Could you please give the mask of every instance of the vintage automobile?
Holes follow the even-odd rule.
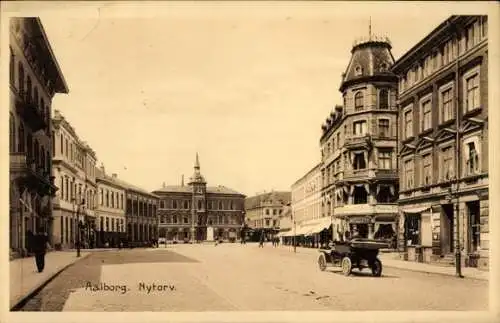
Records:
[[[377,257],[380,249],[389,247],[385,241],[369,239],[357,238],[346,242],[341,242],[337,241],[332,244],[330,249],[319,249],[320,255],[318,259],[318,263],[320,271],[325,271],[328,265],[333,266],[341,267],[343,274],[347,276],[351,274],[352,269],[356,268],[361,271],[364,268],[370,268],[373,276],[380,277],[382,273],[382,263]]]

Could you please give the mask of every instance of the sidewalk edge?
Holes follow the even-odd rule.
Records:
[[[47,285],[60,274],[65,270],[73,265],[89,256],[92,253],[88,253],[75,261],[68,264],[64,266],[60,269],[50,276],[44,281],[34,287],[24,296],[20,297],[21,298],[13,303],[15,304],[9,304],[10,312],[18,311],[33,297],[38,293]]]
[[[428,270],[416,269],[406,268],[388,264],[384,264],[384,267],[392,268],[397,269],[408,271],[417,272],[436,275],[446,276],[451,277],[455,277],[455,274],[453,274],[438,272]],[[489,278],[480,277],[476,277],[468,275],[463,275],[463,277],[459,279],[469,279],[473,280],[488,281],[489,283]]]

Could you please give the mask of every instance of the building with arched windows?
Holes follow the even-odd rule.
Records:
[[[322,127],[322,134],[320,140],[322,161],[321,168],[322,187],[321,192],[322,217],[331,217],[335,239],[339,239],[347,231],[351,232],[357,230],[362,237],[373,238],[394,238],[396,227],[398,182],[397,165],[397,120],[398,112],[396,103],[397,77],[389,70],[395,61],[391,53],[391,45],[388,39],[374,36],[370,34],[368,38],[356,41],[351,51],[351,58],[341,81],[340,90],[343,97],[343,105],[334,107]]]
[[[180,185],[165,186],[152,192],[159,197],[159,207],[158,211],[159,223],[159,237],[164,238],[169,242],[178,242],[211,241],[218,240],[233,241],[240,238],[241,229],[244,223],[244,195],[238,192],[223,186],[207,186],[207,182],[201,174],[199,161],[197,153],[194,169],[194,173],[187,185],[184,185],[184,177]]]
[[[20,18],[12,17],[9,22],[10,80],[9,150],[10,154],[10,249],[16,254],[12,256],[24,255],[29,247],[29,236],[41,227],[48,233],[52,243],[52,228],[53,224],[51,198],[57,190],[52,173],[51,110],[52,99],[56,93],[68,93],[68,88],[39,18]]]
[[[442,23],[400,58],[391,68],[399,77],[399,121],[400,185],[399,199],[400,219],[399,233],[401,250],[409,261],[454,263],[459,249],[462,261],[469,266],[489,268],[489,241],[488,145],[488,25],[487,16],[453,16]]]
[[[95,234],[97,198],[97,189],[95,167],[97,160],[96,154],[86,142],[81,140],[70,123],[59,111],[55,109],[52,121],[52,151],[53,159],[52,170],[58,190],[52,201],[53,209],[53,225],[52,240],[55,246],[63,248],[75,248],[77,241],[82,241],[82,247],[90,247],[95,245]]]

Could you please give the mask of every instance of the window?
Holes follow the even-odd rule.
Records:
[[[9,47],[10,51],[10,55],[9,68],[10,84],[15,87],[15,70],[14,72],[15,66],[15,57],[11,47]]]
[[[186,199],[184,202],[184,209],[188,209],[189,208],[188,203],[188,202]]]
[[[413,179],[414,173],[413,164],[413,160],[408,160],[404,162],[404,176],[405,182],[404,182],[406,189],[410,189],[413,188],[413,183],[414,183]]]
[[[392,152],[389,150],[379,150],[378,153],[378,168],[381,169],[391,169],[392,167]]]
[[[183,222],[184,224],[188,224],[189,223],[188,218],[189,217],[183,217]]]
[[[265,221],[265,226],[269,226],[270,225],[270,221],[271,220],[267,219]]]
[[[270,214],[269,209],[265,209],[265,214],[268,215]]]
[[[421,104],[421,114],[422,118],[421,125],[421,130],[423,131],[432,128],[431,104],[431,100],[430,99],[423,101]]]
[[[366,164],[365,157],[363,152],[358,152],[360,153],[354,153],[353,165],[353,169],[356,170],[366,169]]]
[[[173,200],[173,209],[176,209],[177,207],[177,201],[175,200]]]
[[[465,107],[466,111],[465,112],[471,111],[475,109],[480,107],[479,88],[479,74],[477,73],[467,78],[466,79],[466,86],[465,103]]]
[[[18,152],[22,153],[25,152],[25,136],[24,127],[20,120],[19,124],[18,133]]]
[[[453,104],[452,87],[449,88],[444,90],[440,93],[440,101],[441,109],[440,107],[441,115],[441,121],[444,122],[451,120],[454,118]]]
[[[413,130],[412,115],[412,111],[410,108],[408,111],[404,112],[404,124],[405,138],[409,138],[413,136]]]
[[[198,209],[201,210],[202,208],[202,201],[200,200],[198,200]]]
[[[339,148],[341,147],[340,138],[340,132],[337,132],[336,136],[337,138],[337,144]]]
[[[366,134],[366,121],[357,121],[353,123],[353,134],[356,135],[361,136]]]
[[[355,72],[355,76],[361,76],[363,71],[362,67],[358,65],[357,67],[356,65]]]
[[[379,119],[379,136],[382,137],[389,137],[390,135],[390,128],[389,119]]]
[[[9,136],[10,134],[9,141],[9,151],[11,152],[15,152],[16,148],[15,146],[16,144],[16,128],[15,121],[14,117],[12,113],[10,113],[9,118]]]
[[[275,209],[273,209],[273,215],[277,215],[277,210]]]
[[[389,109],[389,93],[386,89],[382,89],[379,93],[379,109]]]
[[[362,91],[360,91],[355,94],[355,111],[362,111],[364,107],[364,96]]]
[[[20,95],[24,97],[25,87],[24,73],[24,69],[22,64],[20,61],[18,64],[18,91]]]
[[[363,184],[359,186],[356,186],[354,189],[353,195],[354,199],[354,204],[366,204],[368,201],[368,194]]]
[[[422,185],[426,186],[432,184],[432,177],[431,179],[432,173],[432,162],[431,155],[430,153],[422,156]]]
[[[474,142],[468,142],[466,148],[467,146],[466,165],[466,175],[471,175],[479,173],[479,155],[476,149],[475,144]]]

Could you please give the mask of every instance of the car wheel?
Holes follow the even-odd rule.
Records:
[[[342,260],[342,271],[345,276],[347,276],[351,274],[352,268],[352,263],[350,258],[348,257],[344,257]]]
[[[371,270],[372,268],[372,275],[375,277],[380,277],[382,272],[382,264],[380,260],[376,258],[372,265]]]

